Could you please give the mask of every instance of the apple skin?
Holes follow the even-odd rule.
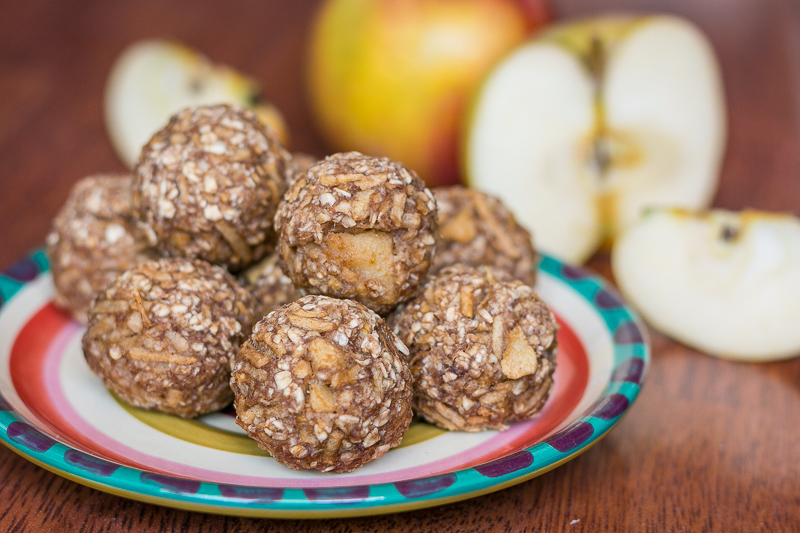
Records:
[[[459,179],[458,158],[458,137],[464,108],[477,84],[496,61],[524,40],[530,31],[544,24],[548,16],[542,0],[330,0],[321,9],[315,23],[310,44],[307,75],[309,99],[319,129],[330,146],[337,151],[357,150],[372,155],[392,158],[413,169],[432,186],[457,183]]]

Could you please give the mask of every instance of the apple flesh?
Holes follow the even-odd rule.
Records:
[[[122,53],[111,69],[105,92],[105,121],[113,147],[126,165],[132,168],[142,148],[156,132],[165,125],[171,116],[186,107],[224,103],[253,107],[262,122],[275,129],[282,143],[288,142],[288,132],[283,117],[275,107],[268,103],[257,103],[259,88],[255,81],[225,66],[214,64],[203,55],[181,44],[159,40],[148,40],[133,44]]]
[[[800,220],[792,216],[750,211],[735,213],[720,210],[703,213],[694,213],[678,210],[659,210],[647,214],[619,236],[612,249],[612,266],[614,277],[621,291],[654,328],[694,348],[717,356],[746,361],[765,361],[782,359],[800,355]]]
[[[720,73],[713,50],[701,32],[687,21],[669,15],[632,17],[618,16],[583,21],[553,28],[515,50],[492,71],[479,89],[469,114],[463,161],[469,184],[501,197],[521,222],[533,231],[538,248],[571,263],[583,263],[605,241],[637,218],[645,206],[674,206],[697,209],[707,206],[716,189],[726,136],[725,106]]]
[[[470,94],[491,66],[501,57],[522,41],[530,30],[543,24],[546,16],[542,0],[527,1],[532,8],[526,9],[521,1],[511,0],[329,0],[321,9],[312,33],[307,76],[310,102],[318,127],[329,145],[336,151],[358,151],[399,161],[416,172],[431,185],[453,184],[459,181],[457,158],[458,135],[463,111]]]

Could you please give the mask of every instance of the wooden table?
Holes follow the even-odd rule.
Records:
[[[521,485],[473,500],[417,512],[371,518],[304,522],[242,519],[173,510],[108,495],[60,478],[0,447],[0,531],[141,532],[352,531],[799,531],[800,519],[800,360],[760,365],[740,364],[709,358],[653,332],[653,362],[647,384],[627,417],[598,445],[558,469]],[[6,266],[43,241],[52,219],[74,181],[92,172],[123,169],[109,145],[103,124],[101,103],[105,78],[112,61],[126,44],[146,36],[173,36],[261,79],[266,95],[284,111],[292,131],[294,149],[322,155],[326,150],[314,132],[302,94],[302,54],[314,1],[159,2],[147,0],[122,4],[98,0],[79,2],[15,1],[3,5],[0,25],[0,266]],[[730,125],[727,156],[715,205],[735,209],[746,207],[799,212],[800,200],[800,7],[789,0],[729,0],[723,3],[688,0],[553,1],[558,15],[566,17],[622,7],[670,11],[690,17],[708,32],[720,55],[727,88]],[[608,257],[598,256],[589,265],[608,277]]]

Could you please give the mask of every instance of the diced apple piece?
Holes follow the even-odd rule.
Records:
[[[793,216],[750,211],[739,213],[716,211],[699,214],[673,209],[650,212],[624,232],[615,242],[612,252],[612,270],[620,290],[654,328],[688,345],[716,356],[747,361],[769,361],[800,355],[800,222]]]
[[[354,274],[356,296],[372,300],[379,294],[380,303],[396,301],[397,295],[397,284],[394,277],[393,252],[393,236],[385,231],[367,230],[360,233],[353,234],[336,232],[328,234],[324,242],[324,251],[328,258],[343,269],[350,270]]]

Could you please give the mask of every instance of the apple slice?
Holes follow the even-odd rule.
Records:
[[[558,26],[517,49],[495,68],[476,95],[468,120],[465,144],[465,172],[470,184],[502,198],[523,224],[530,227],[541,250],[573,263],[583,263],[602,243],[637,218],[645,206],[675,206],[696,209],[707,206],[716,188],[726,133],[725,106],[719,69],[711,46],[696,27],[677,17],[657,15],[637,17],[609,17]]]
[[[791,216],[752,211],[737,213],[718,210],[700,214],[674,209],[650,212],[619,236],[612,249],[612,267],[615,279],[622,292],[653,327],[690,346],[717,356],[748,361],[776,360],[800,355],[800,220]]]
[[[285,145],[289,137],[284,119],[275,107],[267,103],[256,104],[259,88],[255,81],[227,67],[215,64],[201,54],[181,44],[159,40],[148,40],[133,44],[122,53],[111,69],[105,92],[105,114],[106,124],[113,146],[122,160],[132,168],[142,147],[175,113],[186,107],[223,103],[254,107],[262,122],[274,128]]]

